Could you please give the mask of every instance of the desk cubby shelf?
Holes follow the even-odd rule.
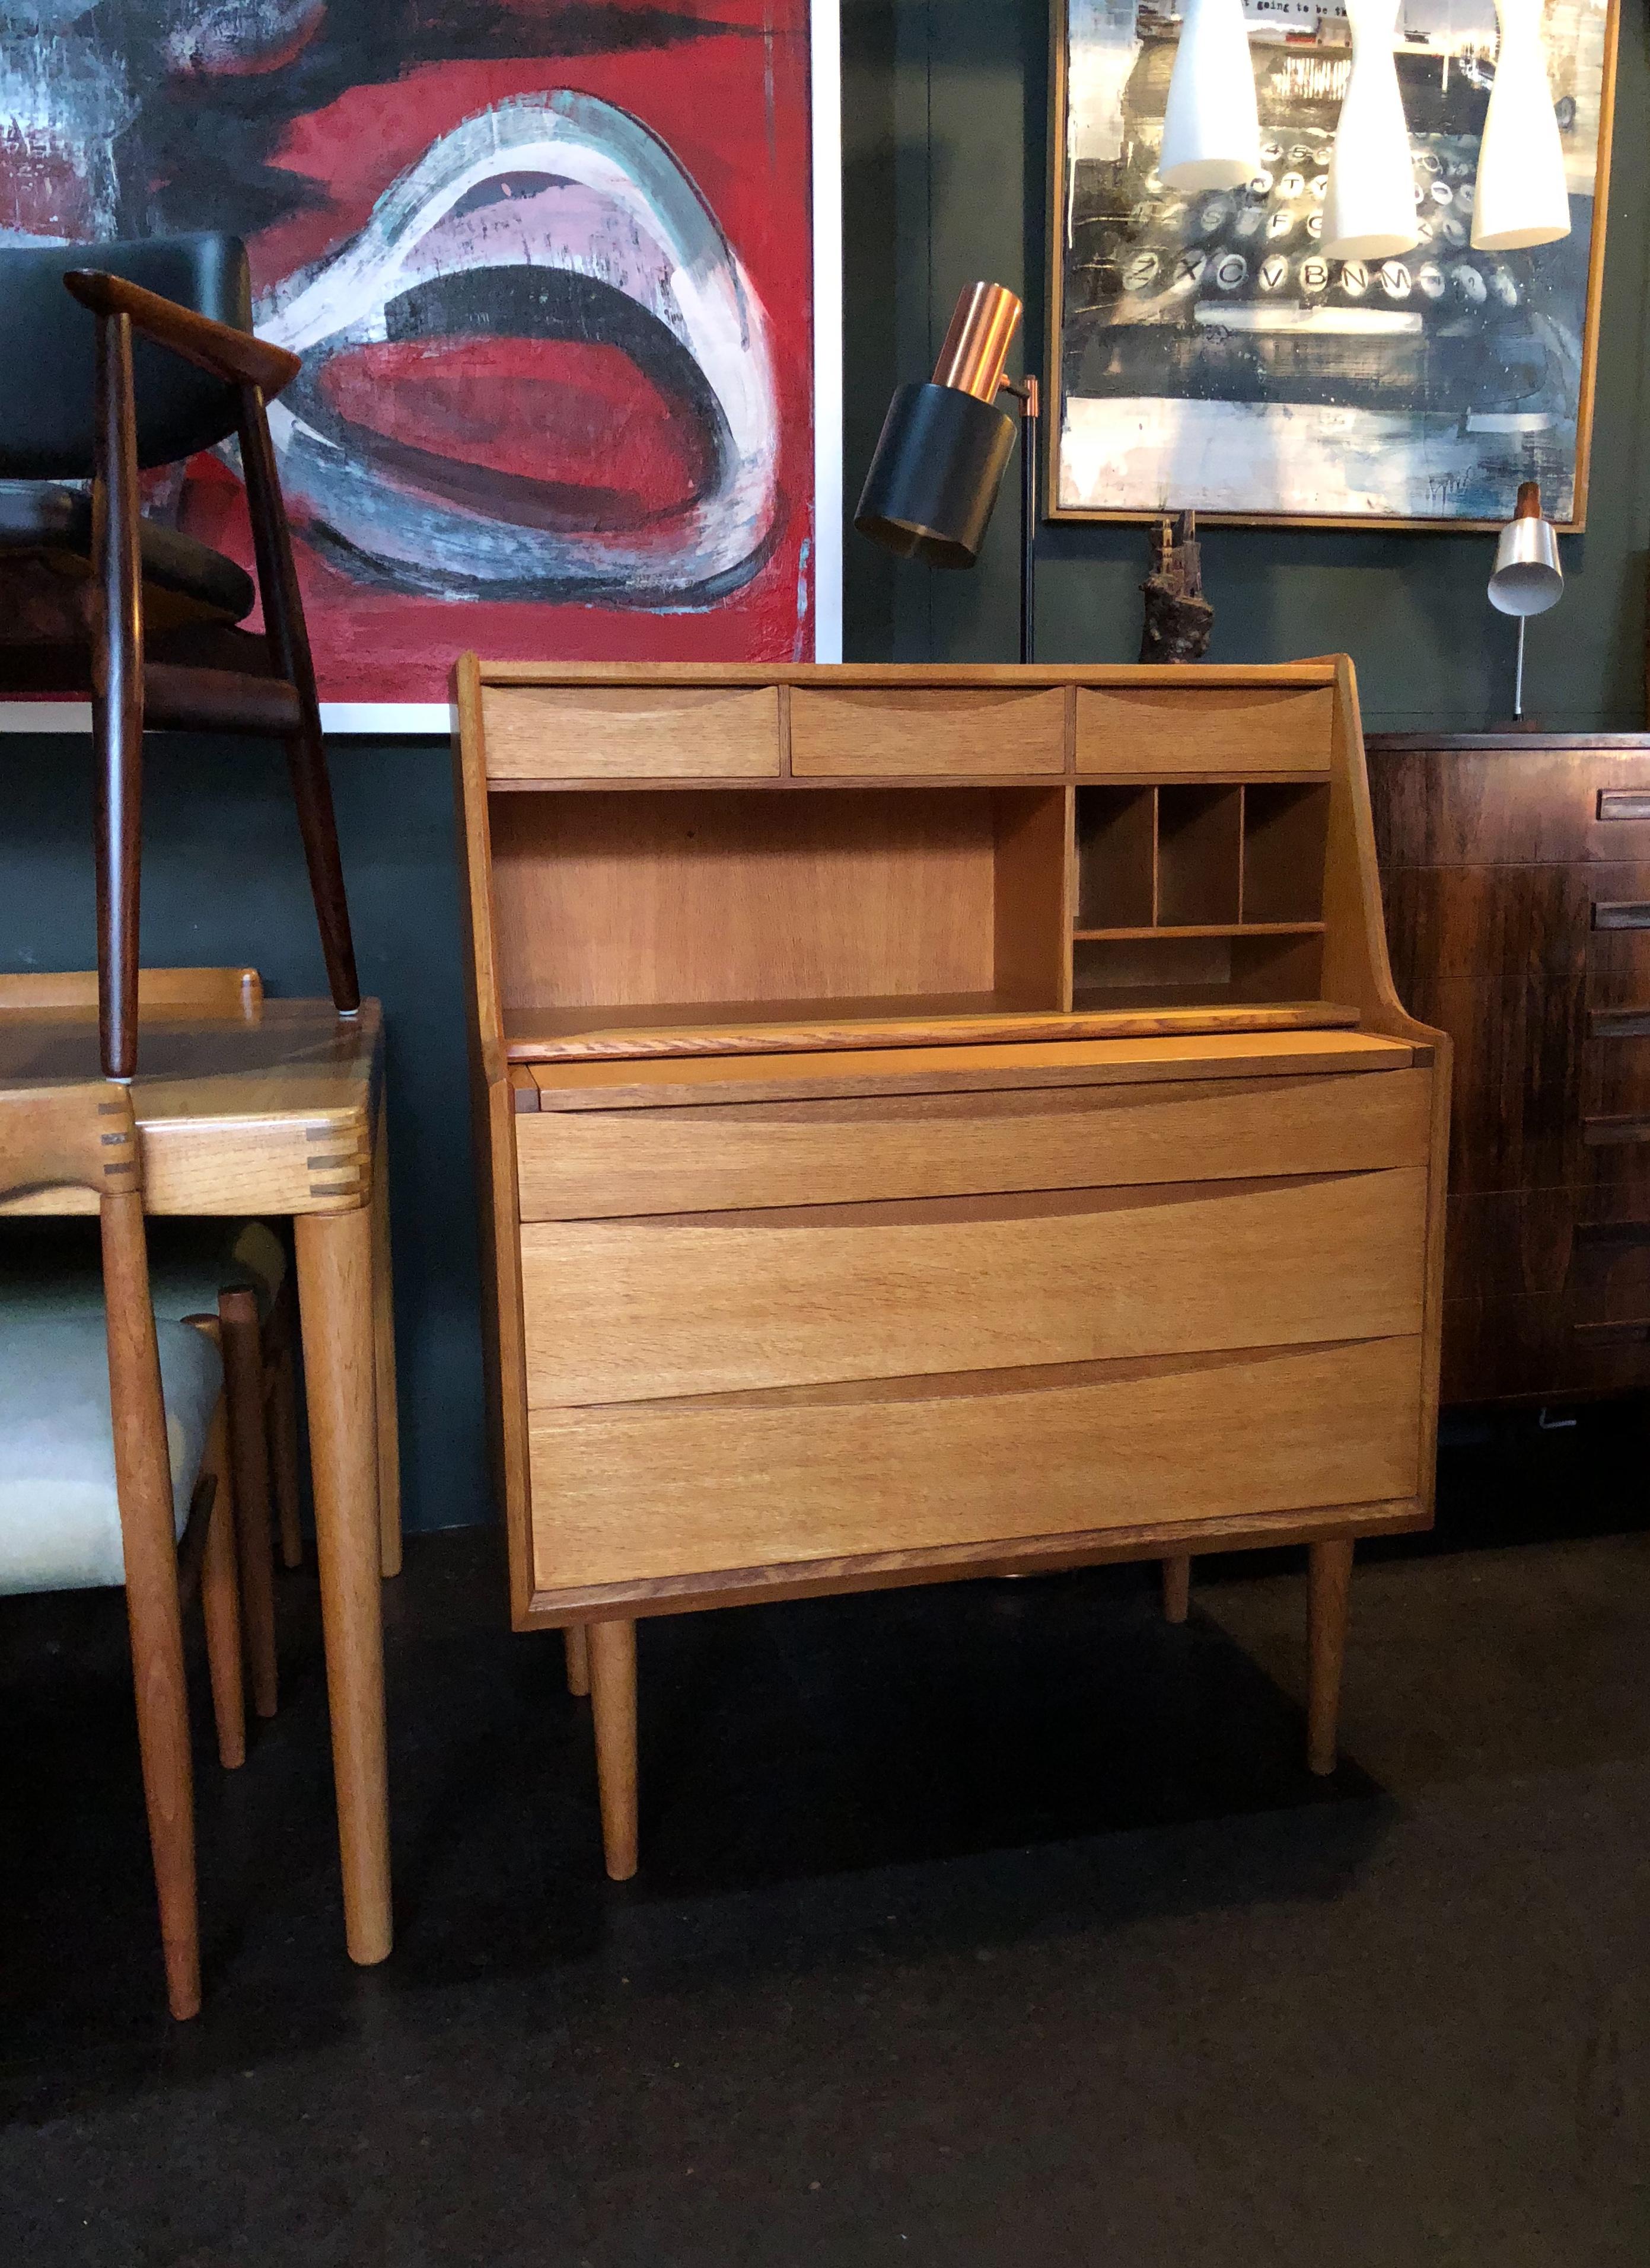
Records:
[[[515,1061],[843,1049],[937,1041],[1334,1024],[1338,1010],[1322,991],[1323,877],[1331,796],[1332,673],[1326,664],[1267,671],[936,673],[652,673],[644,685],[586,673],[490,674],[478,702],[485,725],[487,835],[505,1048]]]

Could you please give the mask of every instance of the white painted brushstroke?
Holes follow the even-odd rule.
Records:
[[[500,592],[649,608],[709,602],[758,565],[777,513],[777,407],[765,315],[748,276],[702,196],[666,146],[634,118],[594,97],[559,91],[516,98],[460,122],[383,195],[360,233],[317,268],[283,283],[255,311],[259,334],[312,357],[386,339],[390,303],[420,284],[481,269],[549,268],[593,278],[622,293],[667,327],[702,371],[726,427],[718,484],[688,510],[641,529],[586,531],[518,522],[427,493],[350,455],[287,402],[272,403],[269,418],[285,487],[347,544],[392,571],[399,586],[444,594]],[[541,176],[545,188],[457,210],[480,189],[509,175]]]
[[[1481,448],[1455,420],[1323,405],[1247,404],[1153,398],[1071,398],[1064,402],[1059,504],[1066,509],[1145,512],[1165,509],[1167,499],[1195,494],[1199,511],[1304,517],[1321,515],[1449,519],[1451,497],[1474,488],[1483,476]],[[1568,498],[1558,497],[1554,512],[1567,513]]]

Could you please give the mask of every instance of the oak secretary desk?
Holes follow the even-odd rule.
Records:
[[[635,1618],[738,1602],[1150,1557],[1164,1562],[1167,1610],[1181,1615],[1193,1553],[1273,1543],[1310,1545],[1309,1761],[1330,1770],[1353,1540],[1430,1522],[1437,1398],[1449,1043],[1404,1013],[1389,974],[1353,675],[1344,659],[1243,668],[494,665],[465,657],[455,674],[492,1425],[516,1626],[564,1628],[575,1690],[593,1690],[608,1871],[622,1879],[637,1866]]]

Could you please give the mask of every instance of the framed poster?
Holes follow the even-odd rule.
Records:
[[[0,19],[0,244],[230,228],[248,242],[258,331],[303,356],[304,372],[269,411],[329,726],[446,725],[446,672],[456,652],[563,659],[835,659],[840,650],[840,206],[836,0],[55,0]],[[194,461],[148,507],[245,561],[249,546],[232,448]]]
[[[1543,0],[1543,33],[1565,153],[1573,224],[1568,239],[1527,252],[1476,253],[1470,243],[1475,176],[1498,41],[1493,0],[1402,0],[1396,57],[1410,136],[1420,245],[1384,263],[1325,259],[1319,247],[1329,160],[1350,64],[1350,36],[1339,0],[1245,0],[1263,143],[1262,173],[1243,190],[1190,195],[1165,190],[1155,168],[1179,26],[1170,0],[1062,0],[1055,12],[1049,516],[1122,519],[1189,507],[1216,519],[1337,526],[1496,526],[1510,517],[1520,481],[1537,477],[1550,516],[1566,530],[1583,526],[1609,166],[1617,0]]]

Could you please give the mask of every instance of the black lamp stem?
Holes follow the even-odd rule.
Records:
[[[1021,405],[1021,522],[1020,620],[1020,659],[1023,665],[1035,659],[1035,542],[1038,510],[1038,459],[1040,424],[1040,402],[1038,380],[1029,374],[1022,380],[1004,379],[1002,387],[1018,397]]]

